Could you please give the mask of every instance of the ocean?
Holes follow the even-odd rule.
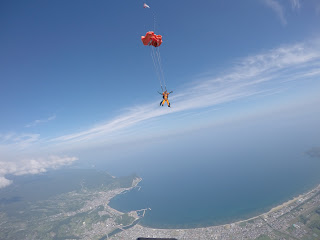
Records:
[[[222,224],[251,217],[262,213],[283,202],[288,200],[301,193],[305,192],[320,183],[319,164],[312,164],[314,167],[307,166],[302,164],[295,169],[286,169],[283,165],[277,169],[263,167],[259,169],[252,169],[248,160],[247,164],[240,164],[233,168],[225,165],[219,166],[213,166],[209,164],[206,167],[190,166],[189,170],[185,168],[180,168],[180,174],[173,171],[167,172],[161,170],[162,174],[148,175],[142,176],[143,180],[139,185],[141,187],[116,197],[110,202],[110,206],[118,210],[125,212],[145,208],[151,208],[140,223],[146,226],[157,228],[184,228],[199,227]],[[307,159],[301,159],[302,162]]]
[[[273,207],[291,199],[296,196],[307,191],[320,184],[320,159],[307,156],[306,152],[315,140],[309,131],[291,133],[286,130],[286,134],[281,134],[277,137],[271,136],[279,129],[275,129],[268,133],[264,132],[263,138],[258,134],[244,134],[244,130],[237,132],[226,138],[219,138],[206,137],[199,134],[185,141],[180,138],[176,138],[166,143],[160,142],[148,152],[141,153],[141,149],[130,156],[136,160],[121,161],[121,167],[114,165],[113,172],[120,175],[131,171],[136,173],[144,179],[139,185],[141,187],[116,197],[109,203],[111,207],[124,212],[146,208],[151,208],[139,224],[155,228],[192,228],[224,224],[252,217],[268,211]],[[182,144],[178,144],[180,139]]]

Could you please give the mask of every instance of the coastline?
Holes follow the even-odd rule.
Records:
[[[207,226],[208,227],[178,228],[158,228],[150,227],[139,224],[138,225],[144,228],[155,229],[169,229],[167,230],[176,229],[184,230],[187,229],[194,229],[203,228],[218,227],[223,226],[221,227],[227,226],[233,224],[238,224],[249,221],[254,220],[258,218],[267,216],[267,215],[286,207],[313,192],[318,190],[320,193],[320,184],[318,184],[318,185],[307,192],[300,194],[292,199],[282,203],[281,204],[271,208],[269,211],[259,214],[259,215],[248,218],[242,220],[238,220],[233,222],[223,224]],[[123,194],[128,191],[130,191],[136,187],[139,187],[137,186],[142,180],[142,178],[139,178],[135,183],[133,182],[131,187],[122,191],[118,194],[117,195]],[[120,213],[124,214],[124,212],[119,211],[115,209],[114,210]],[[142,210],[134,210],[130,212],[140,211]],[[107,207],[111,208],[109,205]]]
[[[296,197],[272,208],[269,211],[258,215],[244,220],[241,220],[227,224],[219,225],[217,226],[226,226],[232,224],[237,224],[253,220],[261,217],[265,217],[274,212],[282,209],[289,206],[289,205],[294,203],[305,197],[315,191],[320,191],[320,185],[319,183],[316,187],[309,191],[305,193],[301,194]]]
[[[195,239],[191,236],[197,237],[200,234],[207,234],[206,237],[211,237],[208,239],[228,239],[231,229],[233,233],[238,232],[244,234],[242,231],[245,229],[246,234],[250,235],[248,229],[251,229],[254,233],[257,228],[261,232],[266,234],[272,232],[271,226],[277,224],[281,224],[281,218],[284,216],[289,214],[299,206],[303,205],[307,205],[310,200],[314,198],[320,203],[320,184],[316,186],[316,187],[285,202],[272,208],[266,212],[250,218],[225,224],[205,227],[187,228],[173,228],[175,229],[153,228],[144,226],[139,223],[127,230],[113,236],[113,239],[135,239],[140,236],[157,237],[164,237],[168,236],[175,237],[179,239]],[[252,234],[257,238],[259,235]],[[243,228],[241,225],[247,226]],[[283,224],[287,224],[285,221]]]

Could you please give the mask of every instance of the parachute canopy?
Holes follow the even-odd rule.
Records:
[[[152,31],[150,31],[146,33],[146,35],[141,37],[141,39],[144,45],[151,45],[155,47],[159,47],[162,43],[162,37],[161,35],[157,35]]]
[[[144,3],[143,7],[146,8],[151,8],[145,3]]]

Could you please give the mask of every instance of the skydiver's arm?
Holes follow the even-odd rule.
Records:
[[[158,91],[157,92],[161,95],[163,94]]]
[[[168,93],[170,94],[174,92],[172,91],[170,92]]]

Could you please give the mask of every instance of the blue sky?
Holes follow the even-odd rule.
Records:
[[[43,172],[50,168],[57,168],[82,160],[79,149],[83,150],[115,143],[123,144],[124,152],[127,142],[158,138],[204,128],[211,128],[229,122],[289,111],[302,115],[303,106],[318,106],[320,66],[320,3],[316,0],[274,0],[244,1],[182,1],[150,0],[146,2],[152,9],[143,9],[143,1],[71,1],[1,1],[0,6],[0,83],[0,163],[2,167],[0,174],[0,187],[11,183],[4,177],[8,174],[22,174]],[[143,46],[139,38],[154,27],[152,11],[156,16],[156,33],[163,35],[163,43],[160,48],[163,68],[168,89],[175,92],[169,97],[173,108],[159,107],[161,97],[157,92],[160,88],[152,61],[149,47]],[[320,117],[317,111],[312,117]]]

